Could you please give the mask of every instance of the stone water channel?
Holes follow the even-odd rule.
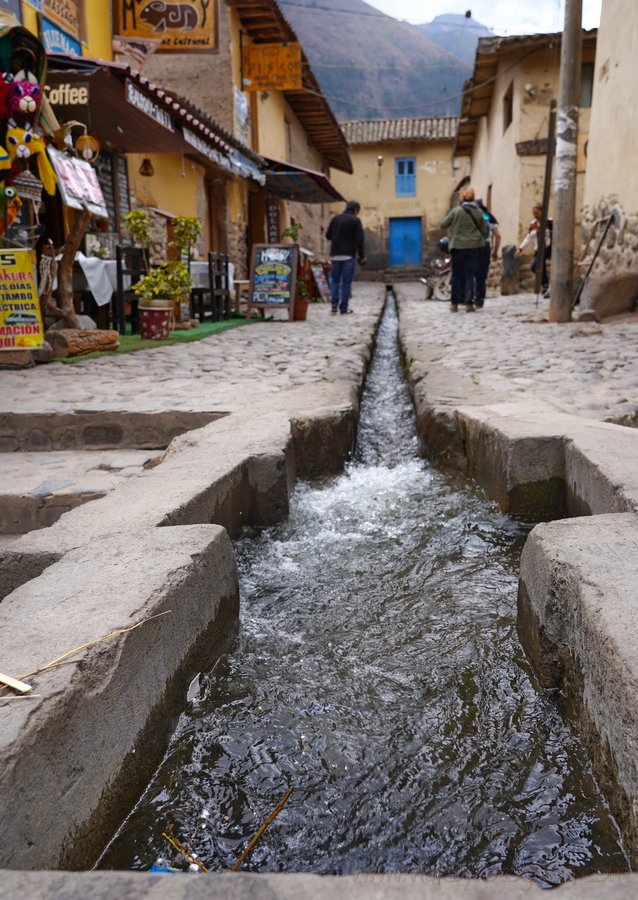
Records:
[[[97,864],[103,869],[186,867],[161,834],[170,826],[213,872],[229,868],[290,785],[295,791],[242,868],[247,870],[326,873],[396,872],[477,877],[516,873],[546,887],[589,873],[629,870],[616,825],[592,776],[584,745],[558,713],[554,696],[539,689],[517,639],[515,620],[518,560],[528,529],[503,516],[471,482],[431,467],[420,454],[410,396],[398,362],[395,303],[389,299],[363,399],[356,457],[341,476],[298,486],[289,519],[278,526],[243,536],[237,545],[241,577],[241,628],[234,651],[196,681],[167,753],[149,787]]]

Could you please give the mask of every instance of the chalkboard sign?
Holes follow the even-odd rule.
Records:
[[[293,318],[298,264],[298,245],[282,244],[255,244],[252,249],[249,292],[246,316],[250,318],[252,308],[262,309],[269,308],[287,308],[291,319]]]
[[[331,292],[323,265],[319,264],[312,264],[310,268],[319,294],[324,302],[331,302]]]
[[[113,175],[113,155],[107,151],[102,150],[93,164],[102,190],[109,219],[112,228],[115,229],[117,224]]]

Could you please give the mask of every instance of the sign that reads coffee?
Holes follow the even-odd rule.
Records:
[[[89,86],[88,82],[62,82],[57,84],[45,85],[45,95],[52,106],[87,106],[89,103]]]
[[[217,0],[180,0],[173,2],[166,0],[113,0],[114,30],[114,37],[154,39],[159,39],[161,43],[157,52],[209,52],[217,50]]]

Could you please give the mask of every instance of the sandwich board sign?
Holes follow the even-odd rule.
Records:
[[[289,318],[293,320],[298,263],[299,246],[290,244],[255,244],[252,249],[249,291],[246,316],[249,320],[253,308],[263,310],[267,309],[286,308],[289,312]]]

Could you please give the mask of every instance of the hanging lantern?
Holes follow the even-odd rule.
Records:
[[[77,138],[75,146],[77,153],[85,160],[92,163],[97,157],[101,149],[101,145],[100,141],[90,134],[83,134]]]

